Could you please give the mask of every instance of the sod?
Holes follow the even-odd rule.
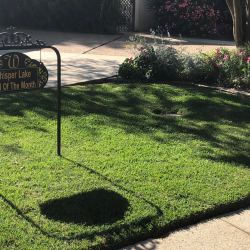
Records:
[[[0,96],[0,226],[0,249],[115,249],[149,237],[158,236],[172,229],[199,221],[203,219],[249,205],[250,183],[250,156],[250,102],[248,98],[200,88],[170,86],[161,84],[105,84],[84,86],[64,87],[62,95],[62,157],[56,156],[56,99],[57,93],[55,89],[46,89],[25,93],[6,94]]]

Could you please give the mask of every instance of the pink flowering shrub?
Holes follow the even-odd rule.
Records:
[[[221,20],[217,23],[216,24],[216,28],[215,26],[216,31],[216,35],[218,36],[225,37],[232,37],[233,33],[232,31],[233,29],[232,30],[233,25],[231,23],[231,25],[227,23],[222,23]]]
[[[218,47],[216,50],[209,53],[203,54],[198,55],[202,57],[203,71],[208,73],[213,76],[210,80],[212,79],[215,84],[219,84],[225,87],[248,88],[250,87],[250,49],[240,49],[233,51],[223,48]],[[197,71],[197,66],[194,66],[192,70]],[[189,73],[189,77],[191,76]]]
[[[134,49],[135,55],[133,58],[128,58],[119,66],[118,76],[123,78],[144,81],[152,81],[159,80],[163,81],[184,80],[212,85],[245,89],[250,89],[250,46],[243,49],[231,50],[220,47],[208,53],[186,54],[181,50],[176,50],[173,45],[170,36],[168,40],[169,44],[164,43],[163,39],[159,44],[153,31],[154,45],[147,44],[146,39],[140,35],[135,35],[135,37],[130,37],[130,48]]]
[[[153,5],[153,11],[159,20],[161,26],[165,31],[167,30],[174,34],[180,33],[183,35],[200,36],[204,36],[217,35],[222,33],[230,33],[232,30],[231,26],[219,22],[220,12],[219,10],[215,10],[215,4],[212,5],[204,4],[200,6],[196,1],[188,0],[173,0],[169,1],[166,1],[165,4],[159,7]]]

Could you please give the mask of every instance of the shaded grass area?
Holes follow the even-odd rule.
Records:
[[[56,89],[46,89],[36,92],[1,95],[0,100],[0,156],[0,249],[114,249],[148,237],[164,233],[171,229],[250,204],[249,196],[250,186],[249,180],[250,172],[249,142],[250,104],[249,99],[225,94],[217,91],[188,87],[184,88],[158,84],[106,84],[63,88],[62,99],[62,157],[56,157]],[[179,114],[183,117],[173,117],[168,114]]]

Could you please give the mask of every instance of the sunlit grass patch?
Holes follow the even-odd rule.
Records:
[[[144,238],[166,232],[171,229],[217,214],[235,209],[247,204],[250,187],[249,181],[250,171],[249,143],[250,99],[225,94],[217,91],[176,87],[158,84],[106,84],[62,88],[62,157],[56,156],[56,90],[50,89],[29,93],[19,93],[0,96],[0,156],[0,249],[93,249],[116,248]],[[166,115],[179,113],[183,116],[175,117]]]

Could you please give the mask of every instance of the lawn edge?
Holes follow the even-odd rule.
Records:
[[[215,218],[223,216],[229,213],[237,213],[238,210],[246,209],[250,204],[250,192],[246,197],[242,199],[235,202],[230,202],[225,204],[221,204],[210,209],[207,209],[201,212],[194,213],[188,218],[183,218],[179,220],[173,221],[172,223],[160,228],[155,228],[150,232],[128,240],[123,242],[119,244],[119,243],[109,247],[107,246],[101,249],[115,250],[129,246],[137,243],[143,241],[150,239],[148,238],[154,239],[166,237],[173,231],[180,229],[185,229],[190,226],[195,225],[202,222],[206,222]],[[100,249],[99,247],[95,249]]]
[[[199,88],[209,89],[214,90],[218,90],[229,94],[243,96],[250,97],[250,92],[239,90],[233,88],[229,88],[213,86],[206,85],[192,82],[186,81],[156,81],[153,83],[158,84],[165,84],[173,86],[183,86]],[[134,84],[138,82],[134,80],[128,79],[119,78],[115,76],[109,78],[107,78],[105,83],[120,84],[129,84],[133,83]],[[143,83],[145,82],[140,82],[140,84]]]

